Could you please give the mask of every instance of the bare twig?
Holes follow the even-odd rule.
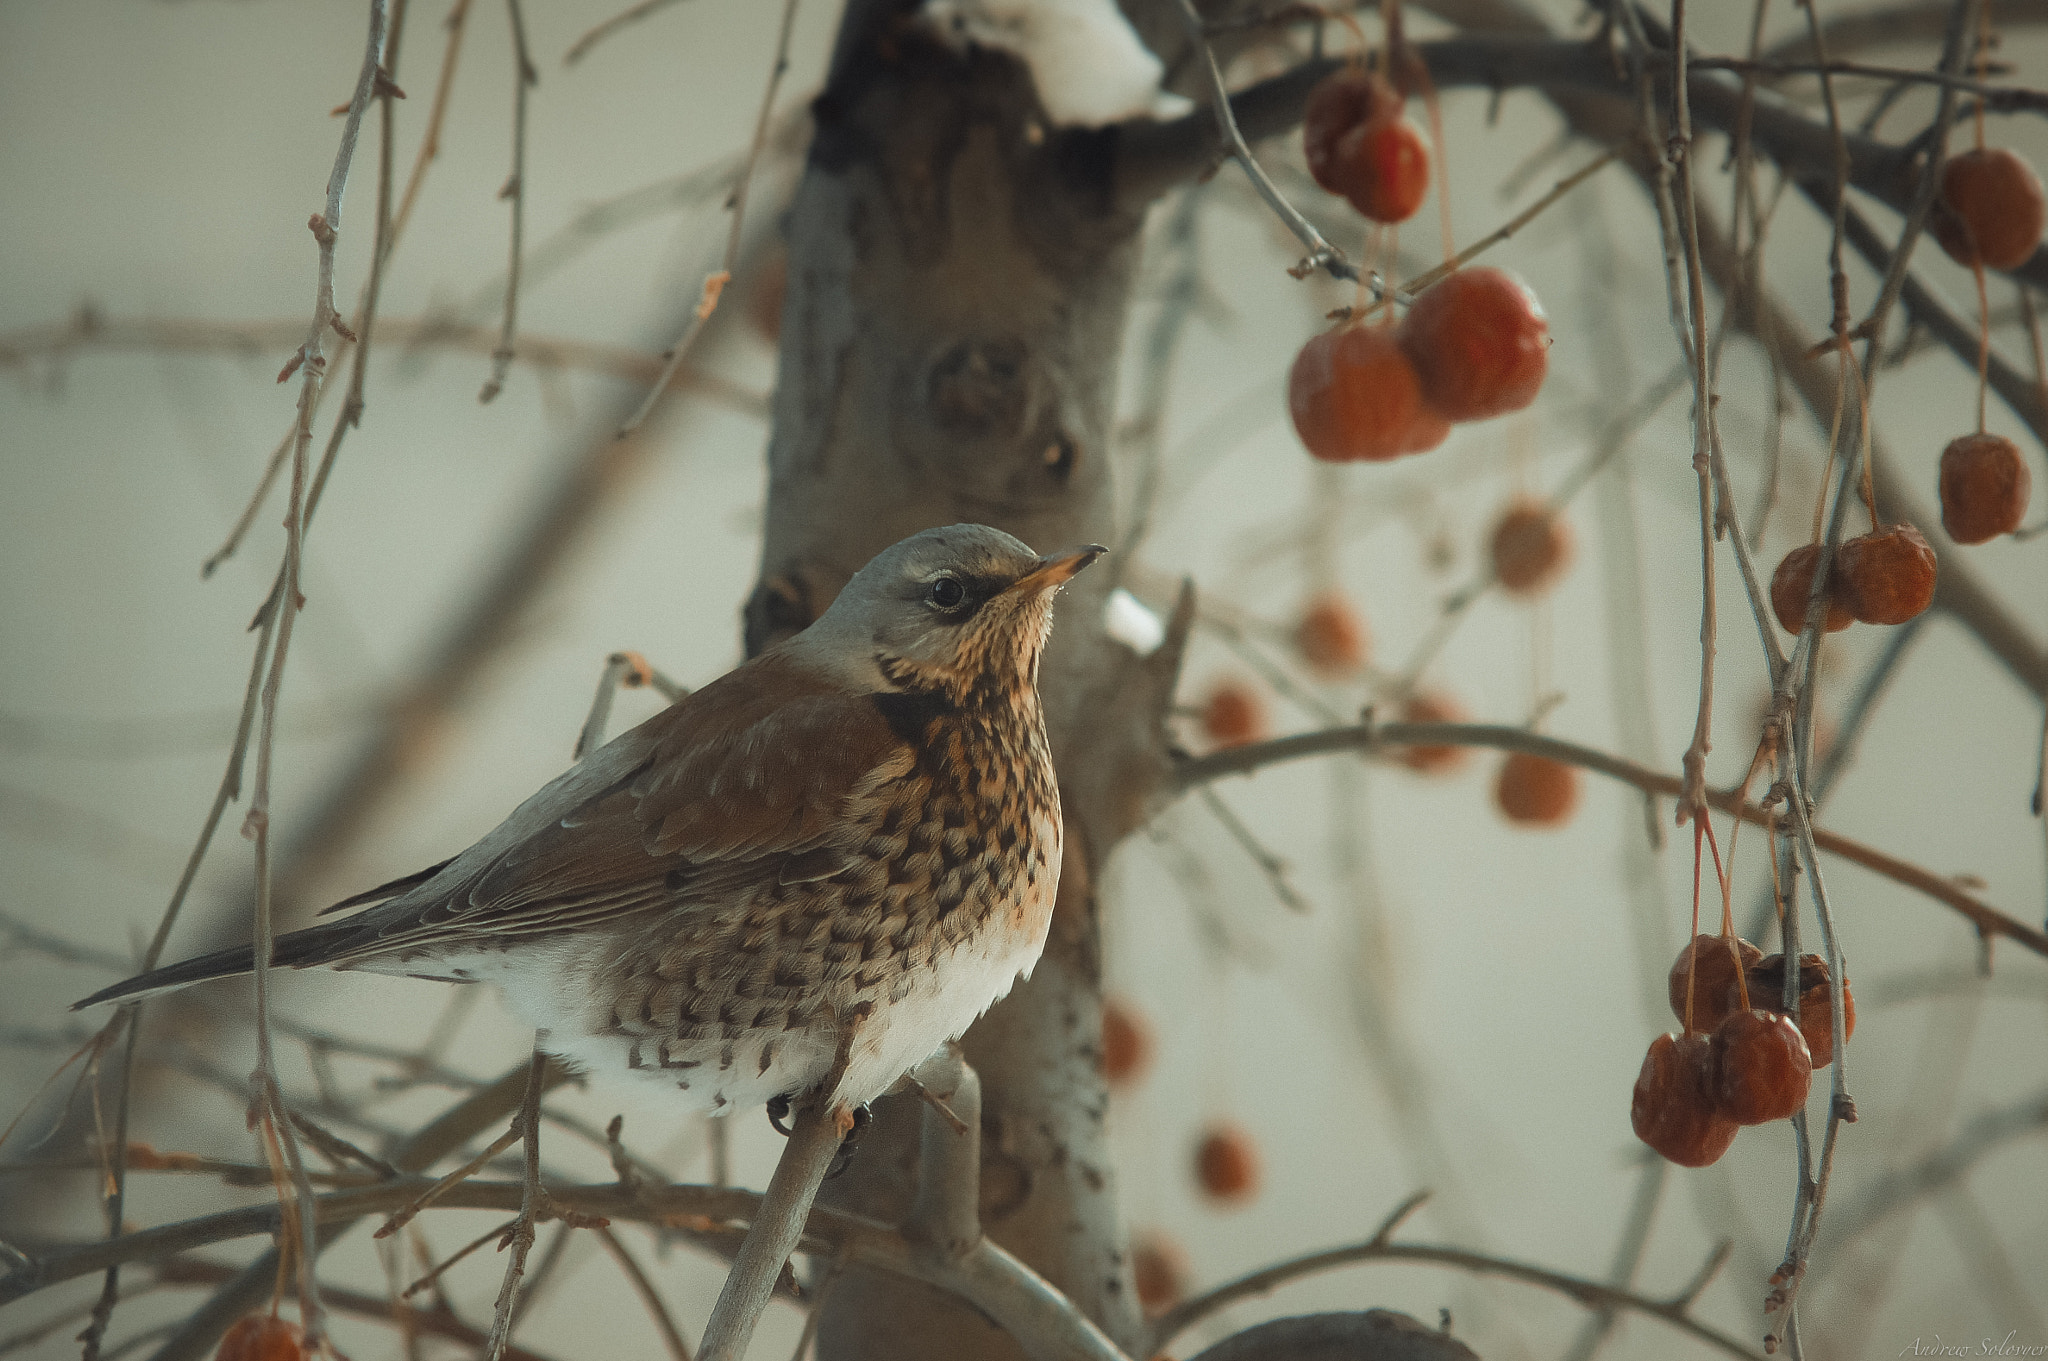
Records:
[[[1473,242],[1447,261],[1405,281],[1389,294],[1395,297],[1411,297],[1498,245],[1506,242],[1578,187],[1617,159],[1617,154],[1609,150],[1558,181],[1538,200],[1493,231]],[[1389,296],[1383,296],[1364,309],[1363,315],[1369,315],[1388,305]]]
[[[596,45],[612,35],[660,10],[675,4],[679,0],[639,0],[639,2],[601,22],[587,31],[566,51],[563,60],[565,66],[574,65]]]
[[[720,269],[705,279],[701,297],[683,334],[669,350],[664,368],[636,411],[619,427],[622,437],[636,431],[650,415],[717,308],[723,288],[730,282],[739,262],[746,205],[754,171],[765,146],[775,97],[786,70],[798,0],[785,0],[773,61],[748,154],[736,179],[731,200],[731,220],[724,259]]]
[[[1281,903],[1293,911],[1305,914],[1312,911],[1312,904],[1294,888],[1285,861],[1269,849],[1214,790],[1205,786],[1197,791],[1204,805],[1232,839],[1260,871]]]
[[[300,331],[302,323],[273,320],[215,322],[201,319],[106,318],[95,316],[23,328],[0,336],[0,367],[24,365],[36,355],[77,351],[160,351],[240,355],[272,349]],[[634,383],[646,383],[660,374],[663,362],[640,349],[529,332],[520,334],[518,362],[549,370],[582,370]],[[377,319],[378,333],[401,348],[438,347],[489,356],[498,344],[499,330],[433,316]],[[672,376],[672,385],[692,390],[741,413],[759,417],[767,415],[766,398],[721,376],[685,367]],[[232,551],[232,541],[208,560],[216,565]]]
[[[1393,1243],[1377,1236],[1364,1242],[1298,1256],[1236,1279],[1168,1310],[1152,1324],[1150,1347],[1156,1352],[1195,1322],[1243,1299],[1263,1295],[1304,1275],[1369,1261],[1425,1262],[1452,1267],[1480,1275],[1504,1277],[1558,1292],[1584,1307],[1637,1313],[1658,1319],[1724,1353],[1747,1360],[1755,1353],[1741,1342],[1690,1317],[1688,1297],[1661,1300],[1510,1259],[1434,1245]]]
[[[1688,59],[1685,0],[1671,0],[1672,122],[1665,150],[1666,158],[1674,164],[1678,183],[1676,197],[1685,274],[1684,318],[1687,325],[1694,397],[1692,461],[1698,486],[1702,581],[1701,652],[1699,692],[1694,733],[1682,759],[1684,777],[1678,812],[1680,823],[1704,815],[1706,757],[1711,745],[1717,618],[1715,555],[1716,524],[1712,462],[1717,441],[1714,430],[1716,394],[1705,312],[1705,290],[1698,242],[1697,201],[1693,171],[1693,139],[1686,65]]]
[[[523,1137],[522,1125],[516,1120],[513,1125],[484,1149],[457,1168],[433,1183],[393,1214],[373,1235],[379,1238],[391,1237],[405,1227],[418,1213],[434,1204],[448,1190],[473,1176],[487,1164]]]
[[[387,252],[402,234],[409,220],[429,167],[438,156],[442,131],[461,51],[472,0],[454,0],[444,24],[448,34],[439,75],[416,157],[397,207],[391,216]]]
[[[810,1213],[806,1251],[845,1253],[847,1262],[922,1281],[970,1302],[1015,1337],[1034,1340],[1043,1356],[1085,1361],[1128,1361],[1096,1326],[1040,1277],[1007,1252],[984,1239],[958,1261],[947,1261],[911,1245],[893,1230],[853,1215],[815,1207]],[[280,1208],[273,1203],[226,1211],[122,1236],[47,1251],[0,1279],[0,1305],[49,1286],[102,1270],[115,1262],[158,1260],[199,1246],[275,1231]],[[549,1188],[554,1207],[624,1221],[652,1223],[749,1220],[760,1216],[763,1198],[750,1192],[697,1186],[644,1187],[629,1195],[610,1182],[599,1185]],[[317,1203],[324,1232],[396,1208],[419,1190],[418,1182],[397,1182],[326,1192]],[[440,1202],[445,1208],[518,1210],[526,1195],[522,1183],[470,1181],[452,1189]],[[432,1131],[437,1142],[475,1118],[467,1113]],[[275,1272],[275,1259],[259,1260],[266,1289]],[[502,1085],[487,1106],[498,1115],[504,1113]],[[243,1306],[218,1322],[221,1330],[248,1309]],[[514,1090],[523,1087],[526,1068],[520,1065]]]
[[[609,655],[591,709],[578,736],[571,761],[581,761],[589,752],[602,744],[616,693],[619,688],[651,687],[673,703],[688,691],[653,667],[638,652],[622,651]]]
[[[1884,1219],[1957,1182],[1986,1157],[2016,1140],[2040,1137],[2048,1131],[2048,1092],[2037,1092],[2020,1102],[1973,1117],[1949,1143],[1877,1179],[1837,1215],[1828,1232],[1829,1242],[1854,1243]]]
[[[1789,62],[1719,57],[1694,57],[1687,63],[1695,69],[1715,69],[1775,78],[1809,75],[1863,77],[1891,82],[1934,85],[1978,97],[1988,112],[2048,111],[2048,91],[1997,85],[1937,70],[1877,65],[1842,60]]]
[[[499,394],[516,353],[517,308],[522,260],[525,193],[525,171],[528,97],[530,89],[538,83],[538,73],[529,54],[520,0],[506,0],[514,50],[513,160],[511,174],[498,197],[511,200],[512,209],[508,268],[501,333],[493,355],[492,373],[478,395],[480,402],[489,403]]]
[[[1309,252],[1290,272],[1300,279],[1320,269],[1339,279],[1357,281],[1360,273],[1279,191],[1252,154],[1238,126],[1231,99],[1204,30],[1203,21],[1192,0],[1177,0],[1186,36],[1198,52],[1206,74],[1212,114],[1229,154],[1237,161],[1259,195]]]
[[[1648,1243],[1662,1191],[1667,1180],[1670,1164],[1660,1156],[1643,1159],[1638,1176],[1636,1188],[1609,1273],[1612,1286],[1623,1289],[1632,1287]],[[1621,1314],[1615,1309],[1600,1309],[1587,1320],[1567,1357],[1567,1361],[1590,1361],[1610,1335]]]
[[[1373,753],[1420,745],[1464,745],[1538,755],[1588,769],[1652,793],[1675,797],[1682,792],[1683,781],[1598,750],[1515,727],[1459,724],[1374,723],[1309,732],[1233,748],[1181,761],[1165,794],[1176,797],[1216,778],[1246,774],[1276,762],[1342,752]],[[2041,955],[2048,956],[2048,935],[1992,907],[1947,878],[1846,837],[1816,827],[1813,832],[1814,845],[1953,907],[1982,932],[2006,937]],[[1779,820],[1772,810],[1736,799],[1732,793],[1708,789],[1706,804],[1758,826],[1777,829]]]
[[[844,1018],[834,1063],[819,1086],[804,1099],[795,1116],[792,1131],[710,1317],[701,1341],[701,1361],[741,1361],[754,1327],[800,1239],[819,1186],[853,1124],[853,1115],[837,1096],[865,1011]]]
[[[620,1238],[609,1227],[596,1227],[590,1231],[626,1275],[635,1292],[639,1296],[656,1326],[672,1361],[691,1361],[690,1349],[654,1284]]]
[[[468,1094],[438,1117],[394,1143],[387,1160],[402,1172],[411,1173],[430,1167],[520,1106],[530,1073],[524,1061],[493,1082]],[[273,1290],[280,1260],[276,1248],[262,1254],[179,1325],[170,1339],[154,1355],[151,1361],[195,1361],[209,1353],[228,1327],[259,1304]],[[418,1182],[392,1183],[380,1189],[396,1189],[397,1195],[378,1209],[396,1209],[421,1188]],[[320,1227],[316,1247],[323,1250],[353,1223],[352,1217]],[[546,1081],[551,1088],[567,1079],[567,1072],[558,1065],[550,1065]],[[240,1232],[266,1232],[261,1226]],[[196,1246],[207,1240],[201,1239],[183,1246]]]
[[[954,1259],[966,1254],[982,1236],[979,1214],[981,1114],[980,1081],[975,1071],[961,1056],[956,1046],[950,1046],[919,1066],[913,1078],[926,1100],[920,1134],[920,1164],[915,1201],[904,1226],[906,1236]]]
[[[535,1237],[535,1225],[546,1207],[546,1194],[540,1182],[539,1111],[549,1060],[537,1046],[531,1058],[526,1088],[515,1130],[523,1143],[524,1163],[519,1214],[505,1241],[510,1250],[501,1288],[495,1306],[493,1322],[483,1353],[484,1361],[502,1361],[511,1333],[514,1306],[525,1263]]]

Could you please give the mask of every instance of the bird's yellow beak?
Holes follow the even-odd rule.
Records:
[[[1005,589],[1004,593],[1036,594],[1063,584],[1088,566],[1097,558],[1109,550],[1099,545],[1088,545],[1066,553],[1042,557],[1035,568],[1018,579]]]

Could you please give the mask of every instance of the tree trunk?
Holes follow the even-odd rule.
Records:
[[[790,256],[761,577],[745,612],[750,653],[808,624],[871,554],[918,529],[966,520],[997,525],[1044,552],[1112,538],[1110,445],[1115,373],[1144,212],[1117,199],[1115,133],[1048,127],[1027,69],[1003,53],[955,54],[917,27],[902,4],[854,0],[846,14],[804,175],[788,220]],[[1141,664],[1101,631],[1107,573],[1084,574],[1061,600],[1042,684],[1068,811],[1067,854],[1051,938],[1033,976],[970,1032],[966,1048],[984,1083],[982,1219],[987,1233],[1047,1277],[1114,1337],[1129,1343],[1139,1334],[1104,1140],[1105,1093],[1099,1071],[1099,935],[1091,863],[1132,827],[1151,763],[1162,759],[1159,722],[1172,656]],[[821,1356],[999,1356],[1015,1352],[986,1320],[912,1282],[853,1271],[837,1281],[822,1309]],[[825,1200],[891,1221],[905,1213],[913,1185],[918,1122],[912,1101],[884,1102],[848,1177],[828,1187]],[[1150,711],[1105,702],[1104,678],[1130,683],[1135,665],[1155,682],[1130,686]]]

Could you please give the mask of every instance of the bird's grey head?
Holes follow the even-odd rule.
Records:
[[[1034,683],[1057,588],[1105,551],[1096,545],[1043,557],[1012,536],[985,525],[965,524],[925,530],[884,550],[853,576],[824,614],[798,638],[796,645],[862,671],[881,688],[942,686],[950,690]]]

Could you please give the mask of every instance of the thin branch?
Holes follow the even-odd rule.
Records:
[[[1033,1340],[1043,1356],[1082,1361],[1129,1361],[1102,1332],[1044,1279],[985,1237],[958,1260],[946,1259],[910,1244],[891,1227],[844,1212],[813,1206],[799,1248],[807,1253],[844,1254],[848,1263],[918,1280],[964,1299],[1016,1338]],[[47,1250],[0,1280],[0,1305],[120,1262],[161,1259],[190,1249],[276,1230],[280,1207],[273,1203],[238,1208],[104,1240]],[[764,1198],[751,1192],[702,1186],[643,1187],[630,1194],[612,1182],[548,1190],[555,1207],[612,1220],[657,1224],[740,1221],[763,1215]],[[418,1179],[328,1192],[317,1199],[322,1233],[396,1208],[421,1188]],[[469,1181],[451,1190],[439,1204],[444,1208],[516,1211],[526,1196],[522,1183]],[[245,1307],[221,1322],[223,1330]],[[523,1086],[525,1065],[516,1072]]]
[[[1680,822],[1704,815],[1705,764],[1711,741],[1715,657],[1717,649],[1717,609],[1713,456],[1718,443],[1715,427],[1716,392],[1705,312],[1705,288],[1699,250],[1692,125],[1686,68],[1687,56],[1685,0],[1671,0],[1672,124],[1665,150],[1666,159],[1674,164],[1678,181],[1676,204],[1685,272],[1685,311],[1694,396],[1692,461],[1698,487],[1702,589],[1699,690],[1694,734],[1681,760],[1684,776],[1679,808]],[[1771,640],[1766,621],[1764,638]]]
[[[397,207],[391,217],[387,253],[403,233],[423,185],[428,168],[438,156],[442,131],[461,51],[472,0],[454,0],[444,24],[448,34],[436,87],[416,157]]]
[[[1372,1261],[1424,1262],[1453,1267],[1482,1276],[1501,1276],[1560,1293],[1585,1308],[1633,1312],[1656,1318],[1724,1353],[1749,1361],[1756,1353],[1739,1340],[1695,1320],[1688,1312],[1689,1299],[1661,1300],[1510,1259],[1434,1245],[1393,1243],[1377,1237],[1366,1241],[1291,1258],[1234,1280],[1165,1312],[1153,1324],[1148,1345],[1155,1352],[1199,1320],[1241,1300],[1265,1294],[1296,1279],[1325,1270]]]
[[[161,351],[247,355],[275,349],[286,336],[298,335],[302,323],[266,320],[217,322],[200,319],[107,319],[95,313],[78,313],[65,322],[26,327],[0,335],[0,368],[24,366],[37,355],[92,351]],[[518,362],[549,370],[582,370],[637,384],[651,381],[662,372],[663,361],[640,349],[529,332],[520,336]],[[498,344],[498,330],[432,316],[377,319],[378,333],[400,348],[442,347],[488,357]],[[744,415],[766,417],[767,398],[718,375],[686,367],[672,375],[672,384],[698,392]],[[223,559],[231,549],[225,547],[212,561]]]
[[[524,1163],[519,1214],[506,1240],[510,1250],[488,1340],[482,1354],[486,1361],[502,1361],[509,1340],[520,1280],[535,1236],[535,1225],[546,1207],[547,1198],[540,1181],[539,1109],[549,1059],[536,1045],[531,1058],[526,1088],[516,1128],[523,1145]]]
[[[1361,315],[1369,315],[1387,306],[1393,297],[1412,297],[1496,246],[1506,242],[1598,172],[1618,159],[1616,152],[1607,151],[1553,184],[1552,188],[1527,208],[1493,231],[1473,242],[1449,260],[1407,280],[1364,309]]]
[[[563,60],[565,66],[574,65],[596,45],[605,39],[658,11],[674,4],[679,0],[640,0],[625,10],[604,20],[587,31],[566,51]]]
[[[514,84],[513,161],[511,175],[498,197],[511,200],[512,208],[508,270],[501,332],[492,356],[493,362],[490,377],[479,393],[479,402],[489,403],[500,393],[516,353],[517,310],[523,250],[528,93],[538,82],[538,73],[529,54],[520,0],[506,0],[515,56]]]
[[[801,1237],[820,1185],[855,1122],[852,1112],[837,1097],[858,1034],[872,1007],[863,1003],[853,1014],[843,1018],[834,1062],[816,1089],[805,1097],[795,1116],[792,1131],[712,1312],[701,1340],[701,1361],[742,1361],[754,1328]]]
[[[731,202],[731,219],[724,259],[719,270],[705,278],[702,295],[682,336],[668,352],[663,370],[639,406],[618,431],[622,437],[636,431],[650,415],[717,308],[724,286],[730,282],[739,263],[745,213],[752,177],[766,142],[775,97],[788,66],[790,43],[799,0],[785,0],[773,62],[759,111],[749,152],[735,182]]]
[[[2022,1101],[1973,1117],[1949,1143],[1877,1179],[1863,1192],[1861,1198],[1838,1214],[1829,1231],[1830,1242],[1854,1243],[1884,1219],[1960,1181],[1985,1158],[2016,1141],[2048,1135],[2048,1092],[2037,1092]]]
[[[1669,1178],[1670,1163],[1661,1157],[1648,1157],[1641,1162],[1635,1193],[1617,1245],[1609,1276],[1614,1288],[1627,1289],[1632,1286],[1647,1248],[1664,1187]],[[1609,1337],[1621,1315],[1617,1310],[1601,1309],[1587,1320],[1567,1357],[1567,1361],[1590,1361]]]
[[[904,1235],[954,1259],[966,1254],[982,1236],[979,1209],[981,1154],[981,1092],[978,1074],[961,1055],[957,1045],[949,1045],[918,1066],[912,1079],[925,1103],[921,1116],[917,1188],[911,1211],[904,1224]]]
[[[1802,75],[1849,75],[1900,83],[1933,85],[1976,96],[1988,112],[2048,111],[2048,91],[1996,85],[1936,70],[1876,65],[1841,60],[1792,62],[1727,58],[1694,57],[1687,63],[1695,69],[1713,69],[1769,77],[1784,78]]]
[[[1360,272],[1278,190],[1250,150],[1238,126],[1231,96],[1227,92],[1213,51],[1208,42],[1201,17],[1192,0],[1176,0],[1187,37],[1199,53],[1206,74],[1212,115],[1218,132],[1231,157],[1237,161],[1258,194],[1309,253],[1290,272],[1301,279],[1321,268],[1340,280],[1358,281]]]
[[[1465,724],[1371,723],[1319,730],[1228,749],[1180,761],[1164,794],[1170,800],[1214,779],[1247,774],[1282,761],[1336,753],[1388,754],[1406,746],[1429,745],[1475,746],[1538,755],[1591,770],[1650,793],[1676,797],[1682,792],[1682,780],[1595,749],[1510,726]],[[1812,832],[1816,846],[1952,907],[1985,934],[2006,937],[2034,952],[2048,957],[2048,934],[1991,907],[1949,879],[1844,836],[1817,828]],[[1770,808],[1739,801],[1731,792],[1708,790],[1707,805],[1761,827],[1778,829],[1779,816]]]
[[[641,1299],[663,1340],[672,1361],[692,1361],[690,1349],[651,1279],[616,1234],[607,1227],[595,1227],[590,1231],[626,1275],[635,1292]]]
[[[1282,904],[1294,912],[1306,914],[1312,911],[1312,904],[1293,887],[1285,861],[1265,846],[1261,841],[1212,788],[1205,786],[1197,791],[1204,805],[1231,838],[1260,871]]]
[[[486,1341],[484,1333],[462,1320],[442,1301],[432,1308],[418,1308],[393,1302],[386,1298],[328,1284],[323,1285],[323,1302],[332,1311],[390,1324],[402,1314],[403,1326],[427,1335],[442,1338],[474,1350]],[[232,1279],[239,1269],[224,1264],[187,1257],[177,1257],[161,1263],[155,1287],[222,1283]],[[502,1361],[549,1361],[544,1355],[522,1348],[508,1348]]]
[[[470,1093],[420,1129],[398,1140],[388,1152],[388,1161],[403,1172],[414,1173],[429,1168],[520,1106],[530,1074],[524,1061],[493,1082]],[[263,1253],[180,1324],[171,1338],[154,1355],[151,1361],[196,1361],[210,1353],[225,1331],[272,1292],[280,1261],[275,1247]],[[322,1251],[351,1226],[352,1219],[321,1226],[315,1247]],[[388,1208],[395,1208],[420,1189],[421,1182],[391,1183],[402,1191]],[[547,1081],[550,1088],[568,1079],[567,1070],[550,1064]]]

